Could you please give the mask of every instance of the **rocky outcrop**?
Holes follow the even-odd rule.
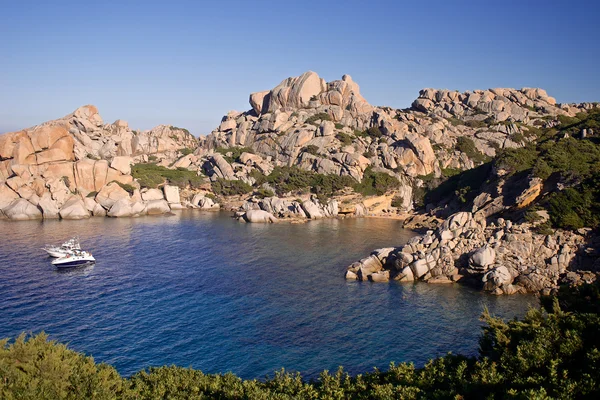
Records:
[[[76,220],[89,218],[91,215],[84,202],[79,196],[73,196],[64,204],[59,213],[62,219],[71,219]]]
[[[435,283],[467,282],[495,294],[512,294],[522,292],[548,292],[557,287],[561,279],[570,271],[578,270],[580,262],[577,255],[584,243],[584,236],[569,232],[559,232],[554,235],[545,235],[534,233],[528,224],[515,225],[500,218],[494,223],[487,224],[484,214],[479,213],[460,212],[451,216],[436,230],[410,239],[406,245],[400,247],[376,250],[368,257],[350,265],[346,274],[347,279],[380,281],[397,280],[402,282],[423,281]]]
[[[50,218],[76,219],[104,215],[119,199],[130,198],[130,194],[117,184],[127,185],[132,189],[140,188],[131,175],[132,163],[147,161],[149,156],[155,157],[157,161],[170,165],[181,158],[180,149],[191,151],[197,147],[199,141],[185,130],[165,125],[142,132],[131,130],[126,121],[118,120],[111,124],[105,124],[94,106],[89,105],[80,108],[65,117],[20,131],[0,135],[0,208],[2,215],[11,219]],[[137,206],[133,214],[143,213],[144,206]],[[192,159],[193,155],[188,153],[187,160]],[[165,207],[154,207],[155,212]]]
[[[309,219],[332,218],[336,217],[340,214],[339,209],[338,201],[334,199],[329,199],[326,204],[321,204],[315,195],[302,201],[296,199],[273,197],[260,199],[251,199],[245,202],[240,208],[237,215],[238,219],[245,219],[245,215],[248,211],[261,210],[280,219],[291,219],[298,220]],[[351,213],[344,213],[344,215],[357,214],[356,209]],[[357,207],[362,210],[361,206]]]
[[[496,155],[497,149],[524,146],[528,140],[528,131],[553,123],[562,115],[573,115],[594,105],[558,105],[543,89],[491,89],[460,93],[455,91],[426,89],[422,90],[410,109],[403,110],[371,106],[361,95],[358,85],[346,74],[339,80],[326,82],[310,70],[298,77],[288,78],[271,90],[250,94],[251,111],[243,112],[231,112],[224,116],[219,127],[206,138],[198,155],[206,154],[207,161],[203,168],[212,179],[237,179],[252,184],[251,171],[257,169],[266,174],[275,166],[295,166],[324,174],[348,175],[360,181],[368,167],[393,175],[402,182],[403,210],[412,209],[412,187],[420,185],[423,177],[441,178],[445,171],[469,169]],[[250,146],[255,154],[231,163],[210,152],[216,148],[229,148]]]
[[[14,200],[6,207],[2,210],[4,215],[8,218],[12,220],[19,220],[42,219],[42,214],[40,209],[25,199],[21,198]]]
[[[256,223],[270,223],[277,222],[277,218],[276,218],[271,214],[263,210],[247,210],[242,216],[243,220],[247,222]]]

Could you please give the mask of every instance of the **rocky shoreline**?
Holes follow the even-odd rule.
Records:
[[[584,282],[592,282],[598,277],[596,271],[600,261],[589,242],[595,239],[584,235],[567,231],[558,231],[551,235],[536,234],[529,223],[518,224],[499,218],[488,224],[483,213],[458,212],[445,220],[438,229],[413,238],[404,246],[374,250],[369,256],[352,264],[347,268],[346,279],[379,282],[394,280],[402,282],[421,281],[440,284],[465,283],[495,294],[535,293],[550,294],[562,284],[575,285]]]

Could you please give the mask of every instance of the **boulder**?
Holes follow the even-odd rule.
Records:
[[[125,190],[116,182],[112,182],[102,188],[98,193],[95,198],[97,203],[98,203],[103,207],[108,210],[118,201],[122,199],[129,199],[129,193]]]
[[[496,254],[495,250],[491,247],[485,246],[474,251],[469,258],[469,265],[471,268],[482,269],[484,270],[495,262]]]
[[[301,206],[304,211],[308,217],[308,218],[313,219],[323,218],[324,216],[321,209],[320,208],[316,203],[310,200],[309,200],[302,202]]]
[[[111,162],[110,167],[120,172],[125,175],[127,175],[131,174],[131,167],[132,159],[131,157],[123,156],[115,156]]]
[[[482,280],[484,284],[484,290],[489,291],[494,291],[495,289],[504,285],[510,285],[514,279],[508,269],[504,266],[500,266],[490,270],[483,275]]]
[[[262,210],[249,210],[244,214],[244,218],[247,222],[258,223],[262,223],[277,222],[277,218],[272,215],[272,214]]]
[[[164,199],[164,195],[162,191],[158,189],[154,189],[152,188],[153,189],[149,189],[146,191],[141,193],[141,197],[143,201],[147,201],[147,202],[155,200],[162,200]]]
[[[165,198],[169,204],[179,204],[181,203],[179,191],[179,187],[176,186],[166,185],[163,188]]]
[[[134,215],[134,211],[132,207],[132,203],[130,202],[129,198],[123,198],[113,203],[107,214],[110,217],[130,217]]]
[[[90,213],[87,209],[83,201],[80,197],[76,196],[72,196],[62,207],[60,211],[60,215],[62,219],[72,220],[85,219],[90,217]]]
[[[269,92],[271,91],[260,91],[262,92],[257,92],[250,94],[250,98],[249,101],[251,106],[257,115],[259,115],[268,110],[268,106]]]
[[[12,220],[23,220],[40,219],[43,217],[42,213],[39,208],[34,205],[25,199],[20,198],[13,201],[6,207],[2,211],[6,217]]]
[[[55,200],[54,200],[49,192],[45,192],[41,197],[38,203],[38,207],[41,208],[44,219],[55,219],[59,218],[59,209],[57,205]]]
[[[19,195],[13,190],[6,185],[4,184],[0,184],[0,210],[3,209],[8,206],[15,200],[19,198]]]
[[[382,270],[384,271],[379,271],[372,274],[368,276],[368,279],[373,282],[388,282],[390,277],[390,272],[386,270]]]
[[[160,199],[162,200],[152,200],[147,202],[146,207],[146,211],[148,215],[163,214],[170,212],[170,208],[168,203],[166,200]]]

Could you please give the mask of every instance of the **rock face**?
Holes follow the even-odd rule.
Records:
[[[560,115],[574,116],[578,112],[595,106],[591,104],[559,105],[542,89],[501,89],[478,90],[462,93],[445,90],[425,89],[420,92],[411,109],[404,110],[372,106],[361,96],[359,86],[346,74],[339,80],[326,82],[311,70],[299,76],[287,78],[271,90],[250,94],[251,109],[246,112],[231,112],[224,116],[220,125],[204,141],[198,154],[205,154],[207,161],[203,168],[212,179],[237,179],[252,184],[253,179],[250,173],[254,167],[266,175],[275,166],[293,166],[323,174],[348,175],[360,181],[368,167],[394,176],[402,182],[400,191],[405,202],[403,208],[407,211],[412,208],[412,188],[419,185],[420,178],[426,176],[440,178],[445,171],[456,169],[464,170],[475,167],[488,157],[493,157],[498,149],[524,146],[528,140],[528,130],[554,123]],[[215,148],[251,147],[255,155],[231,162],[211,153]],[[534,188],[529,197],[539,194]]]
[[[41,219],[42,215],[41,211],[34,205],[25,199],[19,198],[10,203],[7,207],[2,210],[6,217],[12,220],[20,220]]]
[[[90,217],[90,213],[86,207],[83,200],[77,196],[74,196],[66,202],[61,209],[59,214],[62,219],[71,219],[76,220],[81,219],[85,219]]]
[[[584,242],[584,237],[570,232],[560,232],[551,237],[531,232],[529,224],[514,225],[509,221],[498,219],[496,223],[488,225],[483,214],[461,212],[451,216],[435,231],[429,231],[423,235],[412,238],[406,245],[396,248],[376,250],[368,257],[349,266],[346,277],[362,280],[385,281],[385,275],[371,276],[382,271],[388,271],[390,279],[408,282],[419,280],[436,283],[441,282],[463,281],[477,286],[495,294],[512,294],[522,292],[537,292],[555,289],[562,278],[569,270],[578,270],[580,261],[576,256]]]
[[[114,182],[129,185],[135,189],[139,187],[131,175],[131,163],[147,161],[149,156],[155,157],[159,162],[169,165],[180,159],[180,149],[195,149],[199,141],[184,129],[163,125],[144,132],[131,130],[126,121],[118,120],[111,124],[105,124],[94,106],[89,105],[81,107],[65,117],[20,131],[0,135],[0,208],[5,216],[14,219],[43,218],[62,218],[69,219],[86,218],[90,214],[103,215],[120,199],[129,198],[129,194]],[[93,198],[96,193],[97,205],[84,197],[90,194]],[[82,195],[81,201],[74,201],[71,196],[75,193]],[[14,203],[16,199],[25,200]]]

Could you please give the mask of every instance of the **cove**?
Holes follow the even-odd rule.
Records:
[[[475,354],[480,333],[479,317],[486,306],[492,314],[508,318],[523,315],[529,307],[538,305],[536,297],[523,295],[496,297],[456,285],[348,282],[343,277],[347,265],[378,247],[399,246],[415,234],[401,228],[400,221],[370,218],[317,220],[304,224],[241,224],[223,212],[178,211],[177,215],[131,219],[94,218],[80,221],[0,222],[0,337],[14,337],[20,333],[45,331],[50,337],[115,366],[122,375],[129,375],[149,366],[170,365],[190,366],[208,373],[231,371],[243,378],[261,378],[281,368],[299,372],[311,379],[324,369],[334,370],[341,365],[352,374],[387,367],[390,362],[412,361],[418,366],[446,352]],[[85,249],[90,249],[98,261],[95,266],[63,273],[55,271],[40,247],[47,243],[57,243],[78,234]]]

